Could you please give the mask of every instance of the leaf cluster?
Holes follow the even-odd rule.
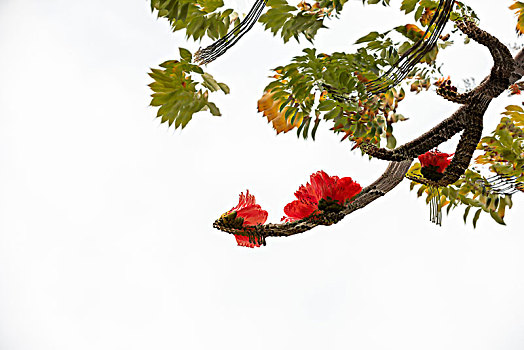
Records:
[[[477,147],[483,153],[474,160],[478,164],[488,166],[491,171],[506,178],[512,178],[517,188],[522,188],[524,181],[524,109],[516,105],[511,105],[506,107],[500,122],[490,136],[486,136],[481,139]],[[475,227],[482,212],[490,214],[491,218],[500,224],[504,224],[504,218],[506,210],[512,207],[511,195],[497,192],[492,189],[492,183],[478,172],[468,169],[462,177],[454,184],[440,189],[440,209],[447,207],[447,212],[459,206],[465,206],[464,217],[465,223],[471,209],[475,207],[475,213],[473,217],[473,224]],[[428,204],[435,193],[428,190],[427,186],[412,182],[411,189],[418,187],[417,193],[419,197],[426,193],[426,201]],[[420,163],[416,163],[410,170],[410,174],[420,172]]]
[[[151,0],[151,10],[158,10],[158,17],[167,18],[171,24],[173,31],[185,29],[187,38],[191,37],[195,40],[199,40],[206,36],[214,40],[224,36],[228,31],[231,25],[237,25],[240,21],[237,14],[233,12],[233,9],[227,9],[223,11],[216,11],[220,8],[224,6],[223,0],[199,0],[195,1],[185,0]]]
[[[366,54],[364,49],[360,54],[335,53],[331,55],[321,53],[317,54],[316,49],[303,49],[304,55],[294,57],[290,64],[272,69],[277,73],[273,76],[274,80],[267,85],[265,90],[273,92],[273,99],[280,100],[280,111],[286,109],[286,119],[299,116],[304,119],[299,128],[298,133],[302,132],[303,137],[307,137],[311,119],[315,116],[315,125],[318,125],[319,118],[342,123],[350,117],[350,113],[358,111],[360,100],[367,98],[366,89],[364,84],[356,74],[360,71],[367,71],[366,75],[371,78],[375,77],[371,68],[376,71],[374,58]],[[312,130],[313,138],[316,129]],[[361,69],[364,65],[369,69]],[[367,79],[363,75],[361,79]]]
[[[442,188],[437,192],[432,190],[427,186],[415,182],[411,182],[410,187],[411,191],[417,188],[417,197],[425,196],[428,205],[435,196],[440,196],[439,201],[439,211],[446,207],[446,212],[449,216],[450,211],[459,207],[465,207],[463,217],[465,224],[472,207],[475,211],[472,222],[475,228],[482,212],[489,214],[492,219],[501,225],[505,225],[504,218],[506,209],[511,209],[512,205],[511,195],[505,194],[501,194],[489,191],[489,183],[487,179],[478,173],[468,169],[462,177],[455,183],[446,187]],[[409,171],[410,175],[420,173],[420,163],[415,163]]]
[[[476,149],[484,152],[475,159],[478,164],[488,165],[491,171],[497,174],[507,177],[515,177],[517,182],[524,182],[524,109],[517,105],[506,106],[506,110],[502,113],[504,116],[491,135],[483,137]]]
[[[430,19],[438,7],[438,1],[434,0],[403,0],[400,9],[407,14],[414,12],[414,19],[425,27],[430,23]],[[465,4],[461,1],[455,1],[455,7],[450,17],[451,21],[463,20],[478,21],[478,17],[471,7]]]
[[[267,0],[268,11],[260,17],[259,21],[264,24],[265,29],[270,31],[276,36],[279,32],[285,43],[293,37],[298,41],[301,34],[309,41],[312,42],[317,32],[321,28],[327,28],[324,24],[325,19],[331,17],[335,17],[339,14],[347,0],[319,0],[312,4],[312,5],[304,0],[296,6],[291,5],[285,0]]]
[[[314,118],[316,127],[320,119],[334,121],[333,131],[344,133],[346,138],[358,144],[365,141],[379,144],[382,138],[386,138],[386,146],[393,149],[397,142],[393,134],[393,123],[406,118],[395,112],[399,102],[404,99],[405,93],[403,88],[394,88],[383,94],[369,96],[365,84],[376,79],[390,67],[418,40],[423,37],[424,31],[415,25],[406,25],[397,27],[384,33],[372,32],[359,39],[356,43],[366,45],[352,54],[340,52],[329,55],[323,53],[317,54],[313,48],[304,50],[305,55],[294,57],[290,64],[273,69],[277,74],[273,75],[274,80],[264,89],[273,93],[272,98],[280,100],[279,105],[282,112],[285,108],[286,118],[290,118],[292,125],[297,117],[303,120],[304,128],[298,128],[306,138],[309,123]],[[426,54],[423,60],[424,65],[418,65],[409,75],[406,83],[411,85],[409,90],[419,92],[430,87],[429,79],[439,71],[436,65],[436,59],[440,48],[444,48],[452,43],[441,40],[441,44]],[[405,39],[394,41],[392,37],[394,33]]]
[[[166,61],[159,66],[163,69],[153,69],[149,75],[155,81],[148,86],[153,90],[151,106],[160,107],[157,112],[157,117],[160,118],[162,123],[167,122],[170,127],[173,123],[176,129],[179,127],[184,128],[195,113],[208,110],[212,115],[217,116],[221,115],[220,111],[214,103],[208,100],[209,94],[211,92],[221,91],[228,95],[230,89],[226,84],[217,82],[209,73],[205,73],[201,67],[191,63],[192,57],[191,53],[187,49],[180,48],[180,61],[176,60]]]

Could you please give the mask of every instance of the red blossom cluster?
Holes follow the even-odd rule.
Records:
[[[418,157],[422,167],[433,167],[439,173],[443,173],[444,171],[451,162],[450,158],[454,155],[441,152],[435,149],[427,152],[419,156]]]
[[[301,186],[295,194],[297,200],[290,203],[285,206],[284,211],[286,215],[281,220],[285,222],[291,222],[306,218],[324,211],[340,210],[353,198],[363,190],[361,186],[349,177],[340,178],[336,176],[330,176],[323,171],[318,171],[310,176],[310,182]],[[248,226],[263,225],[267,219],[268,215],[267,211],[263,210],[260,205],[256,204],[255,197],[246,190],[246,194],[241,193],[239,197],[239,203],[230,210],[221,216],[221,219],[228,223],[229,226],[239,230],[245,231],[246,235],[238,234],[234,235],[239,246],[252,247],[250,248],[259,247],[260,243],[249,239],[249,231],[253,229]]]
[[[330,176],[323,171],[318,171],[310,176],[310,183],[301,186],[295,193],[296,200],[286,205],[284,209],[285,216],[281,220],[285,222],[291,222],[308,217],[319,212],[319,203],[323,200],[329,202],[335,202],[341,206],[346,205],[344,204],[359,193],[363,189],[360,185],[353,181],[351,177],[340,178],[336,176]]]
[[[239,203],[222,216],[227,216],[234,215],[236,220],[240,220],[241,227],[259,225],[264,224],[268,216],[268,212],[262,209],[260,205],[256,204],[255,196],[249,194],[249,190],[247,190],[245,196],[242,192],[239,196]],[[261,247],[259,243],[250,242],[248,236],[240,235],[234,235],[239,246],[243,246],[252,248],[257,247]]]

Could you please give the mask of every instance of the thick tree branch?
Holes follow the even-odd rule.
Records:
[[[401,162],[391,162],[383,174],[374,182],[370,185],[364,188],[357,198],[341,211],[337,213],[326,213],[313,217],[304,219],[290,223],[250,226],[248,232],[250,236],[254,236],[263,241],[265,237],[275,237],[288,236],[304,232],[310,230],[319,225],[331,225],[336,223],[353,212],[364,207],[375,200],[383,196],[397,186],[403,180],[405,175],[409,169],[412,161],[403,161]],[[226,227],[218,220],[212,225],[219,230],[233,234],[243,234],[236,229]]]
[[[497,97],[512,84],[519,80],[524,74],[524,48],[513,58],[506,46],[501,43],[498,39],[469,22],[456,23],[460,29],[474,40],[487,47],[493,57],[494,65],[488,77],[476,88],[468,93],[460,95],[460,102],[464,104],[456,112],[433,128],[419,137],[393,150],[387,150],[366,144],[361,147],[365,152],[374,157],[390,161],[389,165],[386,170],[375,182],[363,189],[356,199],[339,212],[326,212],[290,223],[250,226],[240,231],[236,229],[224,226],[220,220],[215,221],[214,227],[225,232],[249,236],[257,241],[265,244],[265,237],[289,236],[307,231],[319,225],[331,225],[339,221],[356,210],[360,209],[389,192],[403,180],[414,158],[436,147],[458,133],[463,132],[452,161],[445,171],[442,179],[437,183],[422,179],[421,183],[437,186],[446,186],[455,182],[462,176],[468,167],[473,153],[481,137],[483,128],[483,117],[492,99]]]
[[[508,48],[492,35],[480,29],[471,22],[457,22],[458,28],[480,44],[488,48],[493,57],[494,65],[489,76],[476,88],[468,93],[460,95],[460,102],[464,104],[455,113],[433,128],[419,137],[393,150],[378,148],[370,144],[363,145],[362,149],[368,154],[376,158],[393,161],[412,159],[438,146],[466,128],[472,127],[473,123],[480,123],[480,133],[482,129],[482,118],[491,100],[499,95],[509,87],[511,77],[517,65],[510,53]],[[474,135],[469,132],[464,135]]]

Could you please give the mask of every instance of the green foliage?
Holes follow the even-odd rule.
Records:
[[[298,125],[298,134],[306,137],[311,133],[314,138],[321,119],[334,121],[333,129],[358,144],[364,140],[380,143],[381,138],[386,138],[386,146],[391,148],[396,145],[392,124],[406,118],[396,113],[396,107],[405,94],[403,90],[393,90],[387,94],[370,98],[365,91],[364,82],[375,79],[396,61],[420,36],[420,30],[413,25],[396,27],[393,32],[402,34],[404,41],[394,42],[387,34],[372,33],[358,42],[366,43],[366,49],[360,49],[354,54],[336,53],[330,56],[307,51],[305,56],[295,57],[296,61],[274,70],[283,72],[276,81],[268,85],[267,89],[275,93],[274,98],[280,101],[279,109],[290,123]],[[193,114],[207,108],[214,114],[219,114],[218,108],[207,100],[209,91],[214,92],[218,86],[212,83],[208,75],[200,72],[202,68],[190,64],[191,53],[182,51],[182,61],[168,61],[160,66],[165,70],[153,69],[151,75],[156,81],[151,86],[154,92],[152,105],[159,106],[158,116],[176,126],[185,126]],[[158,10],[158,16],[168,18],[175,31],[185,29],[187,37],[197,40],[207,36],[213,39],[224,36],[234,20],[238,23],[239,19],[230,9],[220,12],[223,5],[223,0],[151,0],[151,8]],[[347,0],[321,0],[311,5],[303,0],[296,6],[291,6],[284,0],[267,0],[268,11],[259,19],[274,34],[280,33],[285,42],[293,37],[298,40],[300,35],[311,41],[327,17],[338,16]],[[429,86],[429,77],[435,70],[435,60],[438,52],[436,48],[427,54],[424,60],[431,67],[417,69],[408,77],[412,83],[411,90],[418,92]],[[367,0],[368,4],[389,5],[389,1],[379,1]],[[192,79],[192,75],[201,77],[203,90]],[[166,71],[175,69],[176,73]]]
[[[305,117],[300,127],[305,128],[307,121],[311,119],[314,105],[316,104],[315,115],[317,119],[322,115],[325,120],[339,120],[345,114],[358,109],[358,97],[366,96],[365,86],[359,82],[355,75],[356,67],[354,56],[341,53],[336,53],[331,56],[324,54],[316,54],[315,49],[304,49],[305,55],[294,57],[292,63],[273,69],[278,74],[274,75],[275,80],[266,86],[266,90],[274,93],[273,99],[282,101],[281,110],[288,105],[286,118],[297,115]],[[353,95],[353,98],[334,98],[329,95],[329,89],[337,91],[337,96],[340,94]],[[320,93],[326,91],[321,98]]]
[[[304,1],[295,6],[289,5],[286,0],[268,0],[267,5],[269,8],[266,13],[261,16],[259,21],[264,24],[266,30],[270,30],[275,35],[279,32],[285,43],[292,37],[299,41],[299,35],[303,35],[308,41],[312,41],[320,28],[326,28],[324,25],[324,20],[332,16],[336,16],[342,9],[347,0],[320,0],[312,5]]]
[[[475,213],[472,222],[476,229],[477,222],[483,212],[490,215],[491,218],[501,225],[505,225],[504,218],[506,209],[511,209],[512,205],[511,195],[494,193],[489,191],[489,183],[486,178],[474,171],[468,169],[465,173],[456,183],[440,189],[439,193],[440,197],[439,210],[446,208],[447,215],[452,210],[460,206],[465,208],[463,216],[464,222],[467,223],[467,218],[473,208]],[[428,187],[415,182],[411,182],[410,189],[412,190],[417,189],[417,197],[425,195],[427,205],[431,200],[435,195],[435,191],[430,191]],[[410,173],[415,173],[420,170],[420,163],[415,163],[413,167],[410,169]]]
[[[357,40],[355,44],[366,44],[366,48],[371,52],[376,53],[378,57],[384,61],[382,62],[384,68],[388,67],[396,63],[403,54],[416,42],[424,37],[424,31],[412,24],[402,26],[398,26],[393,29],[383,33],[371,32]],[[436,67],[436,61],[439,50],[439,45],[437,45],[421,59],[420,63],[426,63],[435,70]],[[393,40],[397,37],[393,34],[400,33],[405,40]],[[440,47],[444,48],[450,45],[441,40]]]
[[[491,135],[483,137],[476,148],[484,152],[475,159],[476,164],[487,165],[493,173],[507,177],[515,177],[516,187],[522,188],[524,181],[524,109],[516,105],[509,105],[506,109],[500,122]],[[491,190],[491,185],[489,181],[477,172],[468,169],[462,177],[454,184],[440,190],[441,200],[441,208],[447,206],[447,212],[459,206],[465,206],[464,218],[465,222],[471,210],[475,207],[475,213],[473,217],[473,223],[475,227],[482,212],[488,213],[497,223],[505,225],[504,218],[506,210],[512,207],[511,195],[497,193]],[[425,192],[427,203],[431,199],[432,193],[428,191],[426,186],[411,182],[411,189],[418,187],[417,194],[420,198]],[[420,168],[420,164],[416,163],[409,171],[416,173]]]
[[[432,0],[403,0],[400,9],[407,14],[414,12],[414,19],[425,27],[429,24],[429,20],[438,7],[438,1]],[[454,21],[461,19],[466,19],[472,21],[477,21],[478,18],[472,8],[460,1],[455,1],[455,7],[450,19]]]
[[[298,134],[307,137],[307,131],[310,121],[314,119],[317,127],[320,119],[333,120],[333,130],[338,133],[345,133],[344,137],[358,144],[365,141],[379,144],[382,139],[386,139],[386,147],[393,149],[396,145],[392,123],[407,119],[396,113],[396,108],[405,95],[404,88],[395,89],[370,97],[365,87],[365,83],[376,79],[400,59],[402,55],[416,42],[424,37],[424,31],[415,25],[410,24],[398,27],[384,33],[372,32],[357,40],[357,44],[364,44],[365,48],[358,49],[354,54],[340,53],[328,54],[318,54],[312,49],[303,50],[307,54],[295,57],[290,64],[275,68],[275,80],[266,87],[266,91],[274,92],[273,98],[280,101],[280,110],[286,109],[286,118],[301,118],[303,129],[298,129]],[[411,85],[409,90],[419,92],[430,87],[430,79],[439,73],[436,61],[439,50],[448,46],[452,43],[447,37],[441,39],[439,44],[425,55],[421,62],[427,65],[417,65],[408,76],[406,83]],[[427,9],[431,4],[425,4]]]
[[[272,98],[280,101],[280,111],[285,110],[286,119],[291,118],[291,124],[298,118],[302,121],[297,131],[298,135],[307,136],[311,121],[315,120],[315,126],[312,131],[313,138],[320,119],[332,121],[334,132],[346,134],[343,139],[347,138],[358,144],[364,141],[369,141],[377,144],[385,137],[387,147],[392,148],[396,145],[392,124],[407,119],[395,112],[398,104],[404,97],[405,93],[403,89],[392,89],[385,93],[374,96],[369,96],[366,89],[365,82],[375,79],[380,71],[376,65],[377,60],[364,49],[360,49],[356,54],[350,54],[337,52],[331,55],[321,53],[317,54],[314,49],[304,49],[305,55],[294,57],[292,63],[275,68],[274,80],[264,88],[273,93]]]
[[[470,21],[477,23],[479,22],[479,18],[471,7],[465,4],[461,1],[455,1],[456,9],[452,14],[450,19],[453,21],[461,20],[465,20]]]
[[[151,0],[151,10],[158,10],[158,17],[162,17],[167,18],[170,22],[174,31],[185,29],[187,38],[191,37],[195,40],[202,39],[205,35],[214,40],[223,36],[227,33],[231,25],[235,25],[239,23],[238,15],[231,9],[227,9],[223,11],[216,11],[225,5],[222,0]]]
[[[513,176],[516,177],[516,181],[524,183],[524,109],[517,105],[511,105],[506,107],[506,111],[501,114],[505,115],[491,135],[482,138],[477,148],[484,153],[476,158],[476,163],[489,165],[491,171],[497,174],[509,177]]]
[[[383,140],[387,148],[395,148],[397,143],[393,133],[393,123],[407,119],[397,112],[398,104],[405,99],[407,90],[418,93],[431,87],[431,82],[442,76],[437,60],[440,51],[454,43],[449,37],[458,31],[456,27],[448,34],[440,36],[438,43],[413,69],[401,85],[380,94],[370,95],[365,86],[384,74],[417,42],[436,29],[430,24],[437,11],[439,0],[402,0],[400,10],[407,14],[413,14],[414,24],[401,25],[382,33],[373,31],[363,36],[355,43],[361,46],[353,53],[336,52],[332,54],[317,53],[315,49],[306,49],[289,63],[273,69],[275,74],[258,106],[273,124],[278,133],[297,127],[297,135],[314,137],[321,120],[332,122],[332,130],[358,145],[364,141],[379,145]],[[149,85],[153,91],[151,106],[159,106],[157,116],[164,122],[182,128],[190,121],[194,113],[207,110],[213,115],[220,116],[218,107],[208,100],[209,93],[220,90],[229,93],[227,85],[219,83],[199,66],[192,63],[192,55],[188,50],[180,49],[180,61],[170,60],[160,65],[161,69],[152,69],[150,75],[155,81]],[[492,134],[481,139],[477,149],[482,152],[476,159],[477,164],[485,166],[495,174],[513,178],[524,189],[524,108],[515,105],[507,107],[499,124]],[[206,36],[214,40],[223,36],[241,21],[232,9],[224,9],[223,0],[151,0],[151,10],[158,10],[158,16],[169,19],[174,31],[185,30],[187,38],[199,40]],[[267,10],[259,19],[266,29],[288,41],[292,38],[299,40],[301,36],[312,42],[320,28],[326,28],[324,21],[328,18],[338,17],[347,0],[320,0],[311,4],[304,0],[295,6],[284,0],[267,0]],[[439,190],[440,209],[450,211],[459,207],[464,208],[463,221],[470,217],[475,228],[482,213],[486,213],[498,223],[504,225],[505,212],[512,207],[511,195],[497,193],[490,189],[490,182],[477,171],[468,170],[457,182]],[[455,1],[451,21],[467,19],[476,22],[478,18],[472,9],[460,1]],[[517,33],[524,33],[524,2],[515,1],[510,8],[518,14]],[[410,186],[429,203],[437,192],[414,182]],[[390,6],[390,0],[362,0],[364,4]],[[416,163],[409,172],[420,173],[420,164]]]
[[[179,127],[184,128],[195,113],[208,110],[213,116],[221,116],[220,111],[216,105],[208,100],[209,93],[221,90],[226,94],[230,93],[227,85],[223,83],[219,83],[209,74],[204,72],[200,66],[191,63],[192,57],[191,53],[187,49],[180,48],[180,61],[174,60],[166,61],[160,65],[161,69],[153,69],[149,74],[155,81],[149,85],[153,91],[152,97],[151,106],[160,107],[157,112],[157,117],[161,118],[162,123],[167,122],[170,127],[173,123],[176,129]]]
[[[414,11],[416,7],[419,3],[421,1],[417,0],[403,0],[400,9],[406,13],[407,14]]]

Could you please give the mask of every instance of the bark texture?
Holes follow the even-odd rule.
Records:
[[[487,47],[493,58],[494,64],[489,75],[483,80],[481,84],[470,92],[446,98],[462,105],[458,110],[449,117],[425,133],[411,141],[393,150],[378,148],[369,144],[365,144],[360,147],[370,156],[385,160],[390,161],[386,170],[375,182],[364,188],[357,198],[338,213],[324,213],[291,223],[258,225],[249,227],[241,231],[225,226],[219,219],[212,225],[219,230],[233,234],[240,234],[248,236],[254,241],[265,244],[265,237],[274,237],[289,236],[307,231],[319,225],[331,225],[338,222],[351,213],[366,206],[375,200],[383,196],[397,186],[405,177],[414,159],[420,155],[438,146],[458,133],[462,132],[461,137],[454,156],[450,164],[446,169],[442,178],[436,182],[422,178],[416,180],[424,184],[437,187],[446,186],[455,182],[464,174],[470,163],[474,151],[482,136],[484,115],[491,101],[524,76],[524,48],[513,58],[508,48],[492,35],[482,30],[471,22],[457,22],[458,28],[476,42]]]

